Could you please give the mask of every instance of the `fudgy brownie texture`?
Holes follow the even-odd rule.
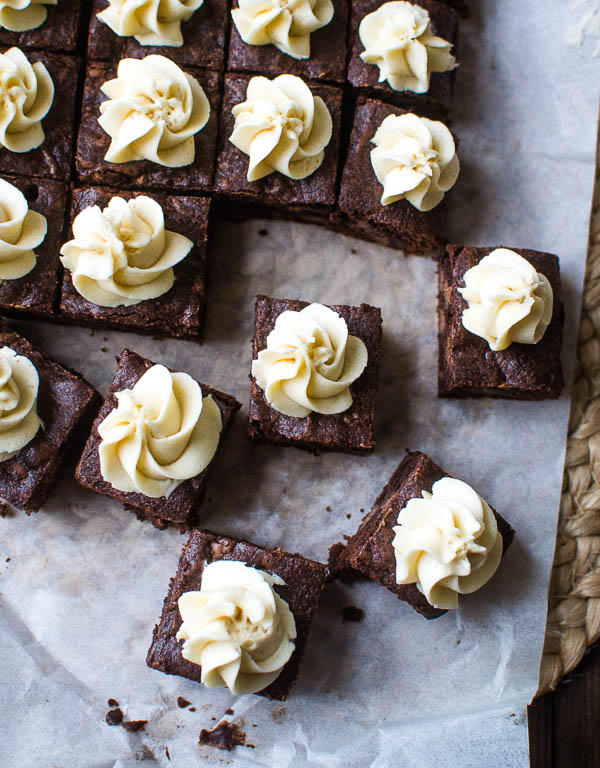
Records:
[[[378,82],[380,73],[378,65],[365,63],[359,56],[365,50],[360,40],[359,27],[363,18],[378,9],[382,3],[378,0],[355,0],[352,4],[351,27],[350,35],[351,49],[348,67],[348,82],[361,93],[370,97],[383,100],[421,115],[442,118],[446,117],[451,106],[454,76],[454,71],[442,73],[432,73],[429,90],[423,94],[394,90],[387,81]],[[433,33],[455,44],[458,30],[458,22],[456,14],[452,9],[434,0],[419,0],[417,4],[429,12]]]
[[[31,49],[43,49],[52,51],[71,52],[76,50],[80,34],[82,0],[59,0],[55,6],[47,6],[47,19],[40,27],[22,32],[13,32],[0,27],[0,46],[12,47],[16,46],[24,50]]]
[[[7,315],[26,313],[48,319],[54,317],[59,299],[59,293],[61,266],[58,256],[63,239],[65,226],[65,207],[67,203],[67,187],[59,182],[32,178],[12,177],[4,175],[4,179],[18,188],[27,199],[30,210],[37,211],[46,217],[48,229],[45,239],[35,250],[37,262],[32,271],[17,280],[0,280],[0,310]]]
[[[165,217],[165,228],[190,238],[195,245],[185,259],[174,267],[175,283],[168,292],[154,299],[146,300],[132,306],[102,307],[87,300],[76,291],[69,270],[64,270],[60,310],[62,318],[80,324],[96,327],[128,330],[153,336],[197,339],[201,336],[206,300],[206,264],[211,202],[209,198],[169,195],[150,192],[149,196],[162,206]],[[128,200],[142,193],[129,194],[115,189],[93,187],[73,190],[71,210],[71,224],[79,212],[89,206],[97,205],[101,208],[106,207],[113,196],[122,196]]]
[[[175,639],[182,622],[177,601],[184,592],[200,589],[203,571],[207,564],[220,560],[234,560],[278,576],[286,582],[284,586],[276,586],[275,590],[288,604],[294,616],[297,633],[294,652],[276,680],[259,693],[263,696],[277,700],[286,699],[296,678],[315,610],[326,578],[327,570],[324,565],[297,554],[292,554],[279,549],[269,550],[245,541],[212,534],[205,531],[193,530],[183,550],[175,577],[171,580],[169,591],[164,603],[161,617],[153,632],[153,639],[147,657],[147,665],[169,674],[174,674],[201,682],[201,667],[184,659],[181,654],[182,642]]]
[[[110,27],[97,19],[97,14],[110,5],[106,0],[93,0],[88,39],[88,59],[116,62],[123,58],[139,58],[153,53],[165,56],[184,68],[199,67],[222,71],[224,64],[224,54],[229,22],[228,0],[205,0],[188,21],[182,22],[181,27],[184,43],[182,47],[168,46],[148,46],[140,44],[134,37],[121,37],[115,34]]]
[[[207,192],[212,189],[214,161],[216,151],[217,123],[220,100],[220,75],[212,71],[184,67],[185,72],[195,78],[203,88],[210,103],[211,111],[209,119],[203,129],[195,134],[195,157],[192,163],[184,167],[170,168],[146,160],[121,163],[110,163],[103,160],[111,141],[98,122],[100,115],[100,104],[108,99],[100,89],[105,82],[116,77],[118,63],[94,62],[88,64],[83,93],[80,124],[77,141],[76,167],[79,180],[88,183],[146,190],[155,187],[166,187],[171,193],[178,190]],[[146,55],[142,51],[136,58],[142,58]]]
[[[395,471],[354,535],[348,541],[345,550],[337,555],[334,561],[335,569],[343,574],[350,569],[379,583],[428,619],[436,618],[447,612],[431,606],[415,584],[398,585],[395,578],[396,564],[393,546],[394,533],[393,528],[397,523],[398,514],[412,498],[420,498],[423,490],[430,492],[433,483],[448,475],[427,456],[420,452],[409,452]],[[513,540],[514,532],[510,525],[493,509],[503,541],[503,554]]]
[[[80,60],[75,57],[35,50],[25,52],[30,63],[40,62],[44,64],[53,81],[55,89],[54,99],[49,111],[41,122],[45,137],[43,143],[37,148],[25,153],[15,153],[0,145],[0,174],[16,174],[28,177],[43,177],[67,181],[70,177],[76,121],[75,111],[80,67]]]
[[[306,59],[296,59],[281,51],[273,45],[256,46],[246,44],[240,36],[235,24],[231,21],[231,27],[229,45],[228,70],[263,75],[271,78],[284,73],[296,75],[309,79],[343,84],[346,76],[347,44],[347,36],[349,16],[349,0],[332,0],[334,8],[334,15],[330,23],[310,35],[310,57]],[[233,2],[233,8],[237,7],[239,3]]]
[[[552,287],[554,298],[552,321],[538,344],[513,344],[503,351],[492,351],[484,339],[469,331],[462,325],[462,312],[468,305],[457,289],[465,285],[463,275],[495,248],[475,248],[449,244],[446,254],[439,259],[438,274],[439,285],[438,308],[438,394],[445,397],[474,397],[483,396],[529,400],[538,400],[558,397],[564,385],[560,354],[561,350],[564,315],[561,293],[558,258],[552,254],[523,249],[514,249],[534,266],[536,270],[546,276]]]
[[[343,92],[338,88],[318,83],[309,83],[313,95],[322,97],[332,115],[333,131],[331,141],[326,148],[323,162],[319,169],[305,179],[294,180],[276,171],[258,181],[248,182],[247,177],[249,157],[234,146],[229,139],[233,132],[235,122],[232,112],[234,106],[246,100],[246,92],[250,77],[243,75],[225,75],[223,102],[219,124],[218,156],[215,177],[215,190],[228,199],[222,203],[223,214],[239,218],[246,205],[246,212],[262,213],[266,210],[299,220],[312,221],[325,221],[335,202]]]
[[[93,424],[91,432],[76,470],[76,479],[84,487],[112,498],[134,511],[138,518],[150,520],[156,527],[163,528],[171,525],[183,531],[195,523],[209,473],[223,444],[225,436],[231,421],[240,404],[235,398],[199,383],[204,397],[211,395],[221,411],[222,419],[222,428],[217,453],[210,463],[202,473],[180,484],[169,497],[151,498],[139,493],[127,493],[119,491],[103,479],[100,468],[99,447],[101,440],[97,427],[118,404],[114,393],[131,388],[154,363],[127,349],[122,352],[116,373],[106,398]]]
[[[314,412],[301,419],[284,415],[270,406],[262,390],[253,378],[249,414],[248,436],[255,441],[278,445],[291,445],[317,454],[323,451],[338,451],[357,454],[371,454],[375,447],[373,431],[374,409],[378,380],[381,339],[381,309],[365,304],[359,306],[334,305],[330,307],[346,321],[349,334],[356,336],[365,343],[368,353],[368,363],[363,373],[350,387],[353,399],[352,406],[343,413],[327,415]],[[255,309],[255,329],[253,341],[253,359],[257,358],[260,351],[266,348],[267,337],[274,327],[277,317],[285,310],[299,311],[308,306],[306,302],[258,296]]]
[[[431,211],[421,212],[405,199],[386,205],[381,204],[383,188],[377,179],[371,163],[370,152],[374,147],[372,141],[378,128],[386,117],[391,114],[401,115],[407,111],[379,101],[360,98],[357,105],[348,153],[342,176],[337,209],[330,218],[330,226],[337,231],[417,254],[439,251],[446,240],[444,233],[446,228],[448,192],[442,202]]]
[[[37,411],[43,425],[32,440],[14,457],[0,463],[0,498],[29,514],[38,511],[46,499],[61,465],[73,447],[73,441],[91,418],[99,402],[99,396],[93,387],[78,373],[60,365],[17,333],[9,330],[4,325],[0,331],[0,347],[7,346],[31,361],[38,372],[39,380]]]

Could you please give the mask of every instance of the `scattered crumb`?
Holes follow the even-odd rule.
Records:
[[[352,513],[347,513],[346,515],[347,519],[350,519],[352,515],[350,514]]]
[[[328,504],[325,508],[326,511],[329,512],[331,511],[331,508]]]
[[[231,751],[235,746],[244,746],[254,748],[255,745],[246,742],[246,735],[236,724],[223,720],[211,730],[202,729],[199,738],[199,744],[214,747],[219,749]]]
[[[263,237],[268,235],[269,234],[268,230],[263,228],[258,231],[258,234]]]
[[[343,608],[341,612],[342,618],[342,623],[351,622],[360,622],[365,618],[365,613],[362,609],[352,606],[348,606]]]
[[[360,510],[359,510],[362,515],[365,512],[364,508],[360,508]]]
[[[355,248],[351,248],[351,254],[356,255],[358,252]]]
[[[108,353],[109,351],[108,347],[104,346],[100,348],[103,353]]]
[[[7,557],[6,560],[7,563],[11,561],[11,557]]]
[[[0,501],[0,517],[2,517],[6,518],[12,515],[11,509],[9,505],[6,503],[2,501]]]
[[[285,718],[286,712],[286,708],[282,706],[275,709],[271,712],[272,719],[276,722],[281,722]]]
[[[123,728],[129,732],[135,733],[145,729],[145,727],[148,721],[146,720],[132,720],[128,721],[123,721],[121,724]]]
[[[143,745],[141,750],[138,750],[135,755],[136,760],[141,761],[149,760],[153,760],[154,762],[158,762],[156,755],[145,745]]]
[[[252,727],[258,727],[256,723],[254,723],[253,725],[252,723]]]
[[[105,718],[106,722],[109,726],[113,726],[120,725],[123,720],[123,711],[119,708],[115,708],[108,711]]]
[[[108,706],[112,708],[115,707],[119,707],[119,703],[116,699],[112,698],[109,698],[107,704],[108,702]]]
[[[226,709],[224,714],[228,715],[232,715],[234,714],[234,710],[231,708],[227,708],[229,709]]]
[[[179,708],[185,708],[189,706],[192,703],[180,695],[177,699],[177,704]]]
[[[196,711],[196,707],[192,706],[190,706],[188,711],[194,712]]]
[[[211,720],[215,721],[217,718],[215,716],[211,716]]]
[[[168,747],[169,746],[165,746],[165,753],[168,760],[171,761],[171,758],[170,753]]]

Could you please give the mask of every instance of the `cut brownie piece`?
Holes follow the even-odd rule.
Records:
[[[178,606],[178,599],[184,592],[200,590],[203,571],[208,564],[221,560],[234,560],[278,576],[286,582],[285,586],[275,586],[276,591],[287,603],[294,617],[297,633],[294,652],[276,680],[258,693],[273,700],[285,700],[296,678],[315,610],[327,575],[326,566],[299,555],[287,553],[279,549],[271,550],[243,541],[215,535],[204,531],[194,530],[183,550],[175,577],[171,582],[160,620],[154,630],[152,643],[147,656],[147,665],[166,673],[178,675],[201,682],[201,667],[184,659],[181,653],[182,642],[175,639],[182,622]]]
[[[364,62],[359,55],[365,51],[359,36],[359,26],[364,17],[378,9],[381,5],[380,0],[358,0],[352,3],[351,28],[350,34],[351,50],[348,68],[348,82],[361,94],[388,102],[402,108],[415,111],[419,114],[436,118],[446,118],[451,104],[454,78],[454,71],[431,74],[429,90],[425,93],[419,94],[408,91],[395,91],[387,81],[379,82],[380,71],[378,66]],[[433,0],[419,0],[417,4],[429,13],[431,21],[431,28],[434,34],[450,42],[455,44],[458,30],[458,22],[456,14],[452,9]]]
[[[76,471],[76,478],[81,485],[98,493],[111,497],[133,511],[141,519],[147,519],[161,529],[171,525],[181,530],[185,530],[195,523],[209,473],[223,444],[229,426],[240,404],[235,398],[200,383],[203,396],[211,395],[221,412],[222,425],[217,452],[206,468],[198,475],[181,483],[168,497],[152,498],[140,493],[119,491],[103,479],[100,468],[99,446],[101,439],[97,428],[108,414],[117,406],[116,393],[125,389],[131,389],[141,377],[154,363],[127,349],[122,352],[116,373],[106,398],[97,416]]]
[[[438,307],[438,394],[447,397],[476,397],[483,396],[529,400],[538,400],[558,397],[564,385],[560,354],[561,350],[564,315],[561,293],[558,258],[553,254],[521,249],[514,249],[548,279],[553,291],[553,312],[551,321],[540,341],[536,344],[513,343],[503,351],[492,351],[485,339],[467,330],[462,323],[462,312],[468,305],[457,289],[465,285],[463,277],[466,271],[477,264],[495,248],[489,247],[482,248],[449,245],[445,255],[439,259],[438,274],[439,284]]]
[[[443,201],[430,211],[421,212],[404,198],[386,206],[381,203],[383,188],[377,179],[371,161],[372,140],[384,119],[390,114],[401,115],[407,111],[379,101],[360,98],[357,104],[348,153],[342,177],[337,209],[330,219],[330,224],[335,230],[381,244],[419,254],[438,251],[446,241],[444,234],[446,228],[448,192]]]
[[[432,607],[415,584],[396,584],[396,563],[393,545],[394,534],[393,527],[397,524],[398,514],[412,498],[421,498],[422,491],[431,492],[432,484],[448,475],[426,455],[420,452],[409,452],[395,471],[354,535],[349,540],[343,553],[336,551],[332,560],[336,569],[343,575],[350,569],[377,582],[411,605],[414,609],[428,619],[440,617],[446,611]],[[514,538],[514,531],[502,517],[493,510],[503,542],[504,553]]]
[[[38,212],[46,217],[48,229],[44,241],[34,249],[38,261],[32,271],[18,279],[0,281],[0,310],[8,315],[25,313],[48,319],[54,318],[59,298],[60,275],[62,269],[58,256],[60,247],[63,241],[65,225],[65,209],[67,202],[67,187],[62,183],[49,180],[4,176],[4,179],[18,188],[26,198],[30,209]]]
[[[36,368],[39,378],[37,412],[42,424],[35,437],[12,458],[0,463],[0,498],[29,514],[38,511],[45,501],[64,459],[68,456],[81,430],[85,429],[99,403],[99,396],[93,387],[78,373],[59,364],[18,334],[4,327],[0,331],[0,347],[6,346],[30,360]]]
[[[82,0],[58,0],[57,4],[45,6],[47,13],[46,21],[40,27],[19,32],[14,32],[0,26],[0,46],[12,47],[16,46],[24,50],[37,48],[50,51],[73,52],[77,49],[81,23],[81,10]]]
[[[215,183],[215,191],[226,198],[221,205],[224,215],[237,218],[250,212],[288,217],[298,220],[324,222],[335,203],[343,94],[342,90],[328,85],[309,83],[312,94],[322,97],[330,112],[333,123],[333,132],[331,140],[326,148],[323,163],[314,173],[304,179],[294,180],[278,172],[274,172],[258,181],[247,181],[249,157],[228,141],[233,132],[235,121],[232,112],[234,106],[246,101],[246,92],[250,77],[243,75],[226,75],[225,80],[223,102],[219,125],[219,141]]]
[[[152,54],[164,55],[183,68],[196,67],[222,71],[224,67],[224,54],[229,23],[228,0],[205,0],[188,21],[181,22],[181,29],[184,42],[183,46],[148,46],[140,44],[134,37],[120,37],[107,25],[97,19],[97,14],[109,6],[108,0],[92,0],[92,12],[89,29],[88,42],[88,59],[114,62],[124,58],[139,58]]]
[[[88,64],[84,87],[80,126],[77,140],[76,167],[79,179],[88,183],[128,188],[144,189],[155,187],[167,188],[170,192],[179,190],[208,192],[212,189],[218,114],[220,102],[220,75],[208,70],[184,68],[185,72],[195,78],[203,89],[210,103],[211,112],[208,122],[194,137],[195,157],[191,164],[181,167],[166,167],[146,160],[121,163],[108,163],[104,158],[111,141],[98,122],[100,115],[100,106],[107,98],[100,89],[105,82],[116,77],[118,63],[93,62]],[[143,58],[145,54],[141,52],[136,58]]]
[[[291,445],[317,454],[323,451],[338,451],[357,454],[371,454],[375,447],[373,428],[375,397],[377,389],[381,340],[381,312],[379,308],[364,304],[358,306],[336,305],[329,307],[345,320],[349,333],[361,339],[367,348],[368,362],[362,374],[350,387],[353,400],[351,407],[344,412],[330,415],[313,412],[304,418],[296,418],[285,415],[270,406],[261,388],[252,380],[248,433],[249,439],[274,445]],[[273,330],[277,317],[286,310],[299,311],[308,306],[307,302],[258,296],[255,311],[255,328],[253,342],[253,360],[266,347],[268,334]]]
[[[64,319],[88,326],[126,330],[163,337],[200,339],[206,301],[206,267],[211,199],[201,197],[173,196],[151,192],[148,196],[161,205],[165,218],[165,228],[190,238],[195,245],[185,259],[174,267],[175,283],[168,292],[154,299],[146,300],[130,306],[108,307],[95,305],[79,294],[73,284],[70,272],[65,269],[62,284],[61,315]],[[84,208],[95,205],[105,208],[113,196],[123,196],[128,200],[137,195],[99,187],[72,190],[71,223]]]
[[[75,112],[80,66],[80,60],[71,56],[31,50],[25,52],[30,63],[40,62],[44,64],[54,84],[55,91],[53,102],[47,115],[40,121],[46,138],[39,147],[28,152],[18,153],[10,151],[4,147],[0,147],[0,174],[14,174],[30,177],[43,177],[66,181],[70,178],[73,148],[73,138],[76,128],[76,117]]]
[[[283,73],[293,74],[308,79],[344,84],[346,73],[347,47],[347,35],[349,15],[349,4],[347,0],[333,0],[334,15],[330,23],[310,34],[310,57],[306,59],[296,59],[281,51],[272,44],[259,46],[246,44],[240,36],[235,24],[231,23],[229,46],[228,71],[232,71],[262,75],[272,78]],[[237,1],[232,7],[237,7]]]

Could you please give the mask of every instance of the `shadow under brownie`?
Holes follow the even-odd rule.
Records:
[[[39,27],[21,32],[13,32],[5,28],[0,28],[0,46],[12,47],[16,46],[26,51],[30,49],[43,49],[51,51],[74,52],[77,48],[82,20],[81,7],[83,0],[58,0],[57,4],[45,6],[47,10],[47,20]]]

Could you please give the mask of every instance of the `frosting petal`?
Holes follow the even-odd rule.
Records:
[[[108,7],[97,14],[97,18],[111,28],[114,33],[123,37],[133,37],[143,46],[168,46],[179,47],[183,45],[183,38],[181,30],[181,23],[189,20],[192,16],[203,4],[204,0],[109,0]]]
[[[0,29],[4,28],[12,32],[21,32],[31,30],[39,27],[46,21],[47,15],[47,5],[57,5],[57,0],[0,0]]]
[[[37,413],[37,400],[39,384],[39,377],[36,369],[30,359],[5,346],[0,349],[0,463],[13,457],[33,439],[42,425]]]
[[[36,266],[36,255],[33,249],[40,245],[44,241],[47,231],[47,221],[44,216],[34,211],[29,210],[27,200],[17,187],[0,178],[0,280],[7,280],[18,279],[29,273]]]

